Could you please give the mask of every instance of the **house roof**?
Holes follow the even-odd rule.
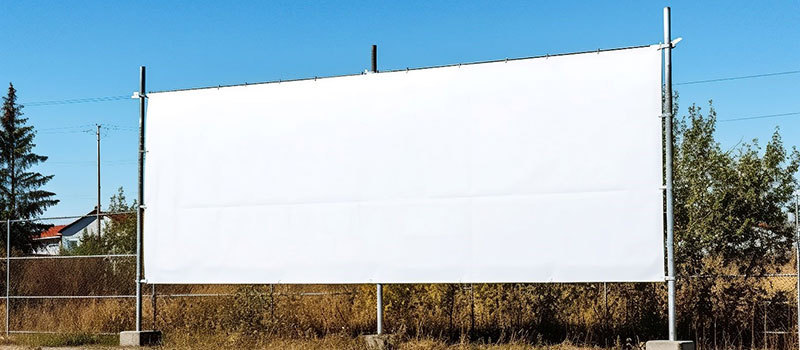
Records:
[[[60,231],[61,234],[67,236],[71,236],[85,228],[90,224],[95,221],[97,212],[95,207],[93,210],[81,217],[68,224],[63,228]]]
[[[93,209],[92,211],[68,224],[64,225],[56,225],[51,227],[34,237],[34,239],[46,239],[61,236],[71,236],[81,231],[96,220],[96,209]],[[102,211],[101,214],[105,214]]]
[[[60,231],[68,225],[55,225],[46,230],[42,232],[38,235],[33,238],[36,239],[43,239],[57,237],[61,235]]]

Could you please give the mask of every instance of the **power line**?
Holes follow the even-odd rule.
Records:
[[[110,101],[131,100],[130,96],[125,95],[116,96],[94,97],[74,99],[60,100],[41,101],[29,102],[24,102],[20,104],[29,107],[43,106],[58,105],[73,104],[82,103],[87,103],[106,102]]]
[[[741,117],[726,119],[721,119],[717,122],[725,122],[740,121],[758,119],[772,118],[790,116],[795,116],[800,115],[800,112],[790,112],[788,113],[773,114],[763,115],[751,116]]]
[[[96,132],[94,124],[83,124],[81,125],[36,129],[37,134],[49,135],[56,134],[71,134],[84,133],[93,134]],[[107,136],[111,132],[117,132],[138,131],[138,127],[122,126],[111,124],[104,124],[100,126],[104,130],[102,134],[103,136]]]
[[[785,75],[796,74],[800,73],[800,70],[796,70],[790,71],[767,73],[752,75],[743,76],[727,77],[719,78],[704,80],[691,81],[672,84],[675,85],[688,85],[708,83],[721,82],[726,81],[747,79],[756,78],[778,76]]]
[[[96,164],[96,161],[83,161],[79,160],[65,161],[49,161],[49,160],[42,163],[43,164],[86,164],[91,165]],[[121,159],[117,160],[106,160],[100,162],[103,164],[123,164],[134,163],[138,160],[134,159]]]
[[[80,124],[82,125],[68,126],[57,127],[45,128],[38,128],[35,130],[40,131],[63,130],[70,129],[84,129],[92,126],[92,124]]]
[[[50,162],[43,162],[40,166],[45,167],[49,166],[52,168],[54,167],[59,169],[70,168],[74,168],[95,167],[97,166],[96,162],[92,163],[58,163],[50,164]],[[101,162],[103,168],[114,167],[114,168],[121,167],[133,167],[138,163],[135,161],[124,163],[125,162],[114,163],[105,163]]]

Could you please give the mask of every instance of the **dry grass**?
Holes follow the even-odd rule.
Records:
[[[229,349],[299,350],[338,349],[347,350],[367,350],[362,339],[342,336],[331,336],[307,339],[271,339],[245,346],[220,343],[217,337],[194,337],[191,341],[187,338],[180,342],[168,341],[157,349],[191,350],[202,349],[224,350]],[[24,335],[0,340],[0,350],[17,350],[40,349],[50,347],[56,347],[60,349],[126,349],[113,344],[116,338],[99,339],[95,337],[93,341],[80,346],[74,342],[88,336],[81,335]],[[535,346],[523,343],[484,344],[478,343],[465,343],[449,344],[439,340],[429,339],[399,341],[396,345],[396,350],[526,350],[530,349],[545,350],[567,350],[590,349],[594,350],[598,348],[582,348],[567,343],[550,346]]]
[[[384,291],[386,330],[407,340],[401,349],[518,349],[565,343],[616,347],[662,337],[666,326],[666,291],[663,284],[617,284],[609,284],[606,299],[602,284],[488,284],[386,285]],[[224,285],[172,285],[158,287],[156,328],[165,332],[168,346],[191,348],[199,343],[210,348],[295,347],[358,348],[357,335],[373,333],[375,321],[375,285],[261,285],[236,286]],[[786,324],[785,320],[777,318],[790,300],[795,282],[793,278],[753,279],[685,279],[679,284],[678,309],[682,334],[709,344],[713,341],[726,348],[740,348],[768,343],[759,331],[764,313],[774,319],[776,325]],[[12,295],[133,295],[132,265],[124,262],[93,259],[19,261],[12,264]],[[11,330],[62,332],[73,335],[117,332],[133,329],[134,301],[129,298],[116,299],[13,299],[11,306]],[[145,296],[143,314],[144,328],[153,328],[153,311],[149,296]],[[211,297],[167,297],[163,294],[230,294]],[[69,341],[56,339],[50,344],[79,343],[80,336]],[[774,339],[768,346],[778,349],[785,340]],[[335,293],[335,295],[298,295],[309,293]],[[0,302],[0,321],[5,313]]]

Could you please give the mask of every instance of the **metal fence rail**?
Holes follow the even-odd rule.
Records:
[[[574,343],[614,346],[619,339],[636,339],[639,328],[657,327],[657,334],[664,331],[667,294],[662,283],[585,283],[581,284],[519,284],[385,285],[383,291],[388,322],[383,325],[387,331],[427,334],[435,329],[441,335],[464,333],[477,337],[481,334],[526,334],[550,327],[553,334],[561,334]],[[149,285],[144,283],[143,318],[147,326],[168,331],[257,332],[282,329],[286,332],[346,332],[354,334],[374,331],[374,285]],[[61,251],[62,255],[41,256],[7,249],[4,265],[6,280],[4,302],[7,334],[47,334],[74,333],[113,335],[133,327],[136,294],[135,253],[69,255],[73,251]],[[770,349],[795,349],[793,339],[797,331],[795,302],[797,274],[793,273],[774,273],[754,276],[736,274],[677,276],[678,298],[678,330],[681,335],[697,341],[699,349],[757,348]],[[84,216],[65,216],[37,221],[55,222]],[[705,295],[703,300],[686,299],[690,295]],[[10,229],[21,220],[7,220]],[[103,215],[134,215],[128,212]],[[7,239],[12,236],[7,228]]]

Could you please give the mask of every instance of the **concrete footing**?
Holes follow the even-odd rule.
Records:
[[[391,350],[396,348],[396,337],[392,335],[384,334],[376,334],[374,335],[365,335],[361,337],[365,344],[367,349],[372,350]]]
[[[120,340],[120,346],[149,346],[158,345],[161,343],[162,335],[161,331],[155,330],[145,330],[141,331],[126,331],[120,332],[119,338]]]
[[[695,345],[693,341],[678,341],[658,340],[646,341],[646,350],[695,350]]]

